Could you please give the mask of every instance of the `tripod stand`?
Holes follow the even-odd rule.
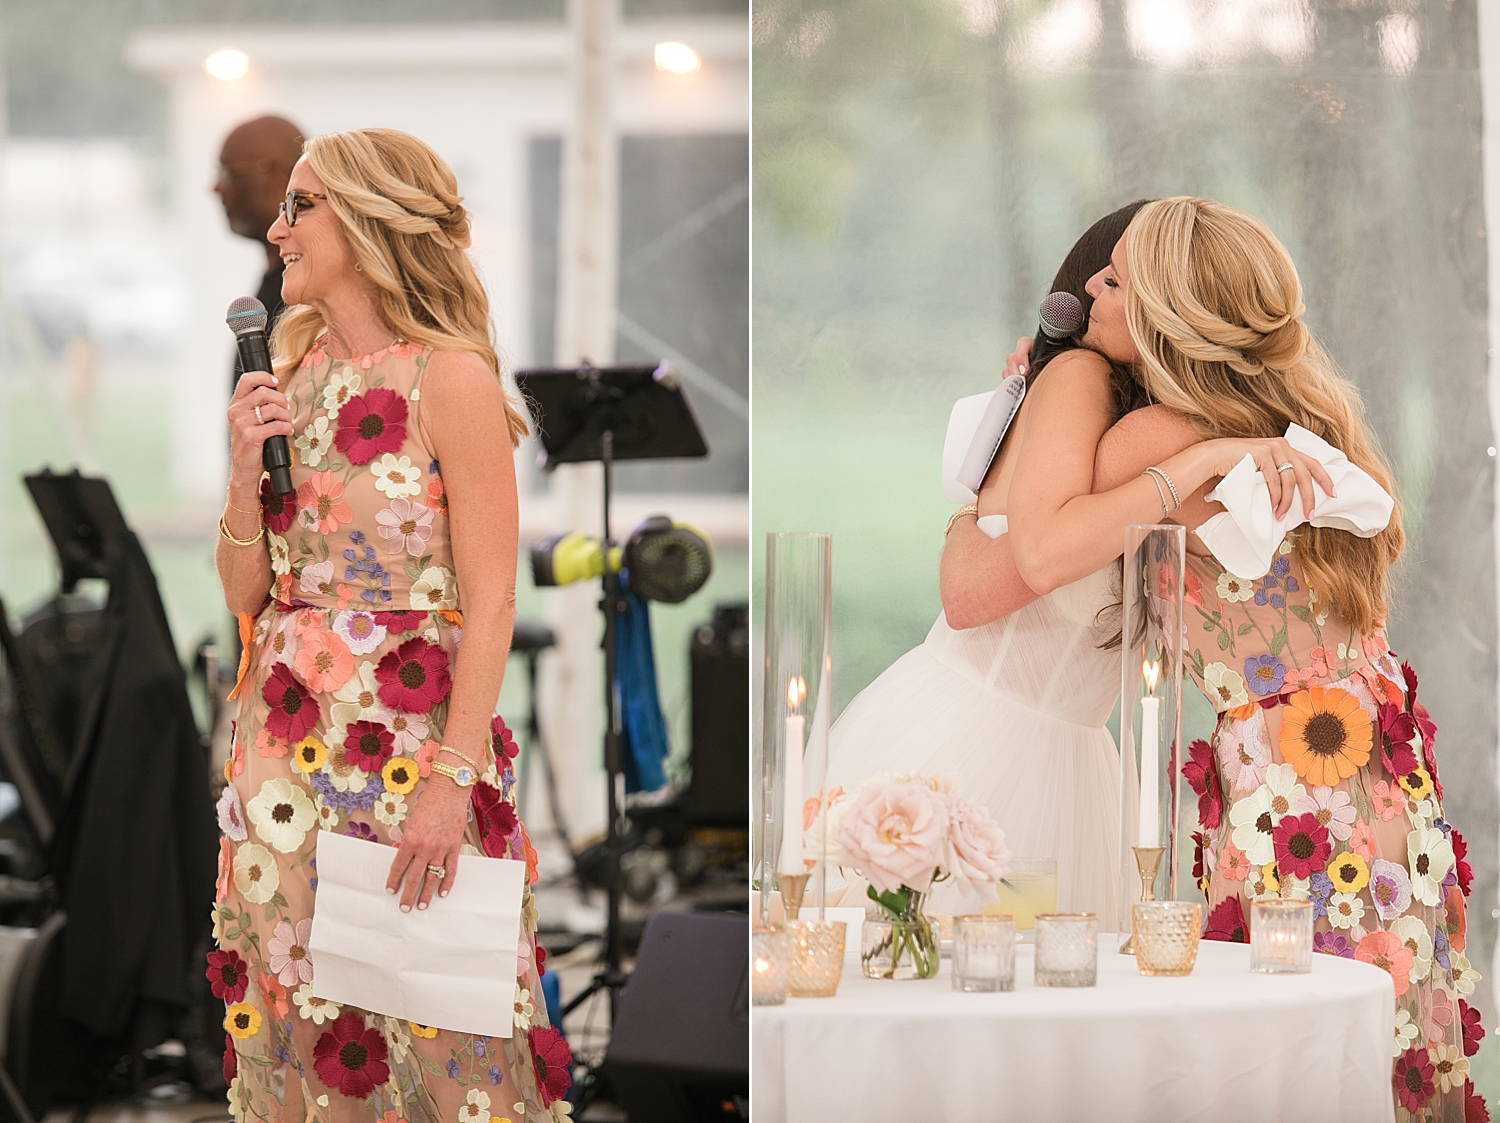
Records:
[[[606,559],[601,578],[605,665],[605,727],[603,743],[607,788],[606,814],[606,918],[602,963],[588,987],[563,1007],[564,1018],[600,992],[608,995],[611,1028],[615,1023],[619,994],[629,979],[624,969],[620,911],[622,897],[621,864],[625,788],[616,642],[617,618],[625,609],[618,572],[608,561],[612,546],[611,507],[615,460],[702,457],[708,450],[698,426],[666,362],[656,366],[594,368],[586,363],[575,369],[542,369],[517,372],[517,385],[529,403],[545,450],[544,471],[563,463],[600,461],[603,468],[603,548]],[[578,1109],[580,1113],[591,1097],[598,1065],[592,1067]]]

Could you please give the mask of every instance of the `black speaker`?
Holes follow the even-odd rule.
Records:
[[[605,1061],[606,1075],[631,1123],[716,1123],[748,1119],[748,917],[742,916],[657,912],[649,920],[629,984],[623,992]]]
[[[748,606],[743,604],[718,604],[712,622],[697,628],[691,642],[691,777],[687,806],[689,821],[695,826],[744,828],[749,804],[749,651]]]

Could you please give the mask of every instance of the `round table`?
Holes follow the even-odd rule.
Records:
[[[1044,1123],[1223,1121],[1319,1120],[1323,1123],[1377,1123],[1394,1119],[1391,1079],[1394,1002],[1389,975],[1371,964],[1314,954],[1312,974],[1272,976],[1250,972],[1248,945],[1202,942],[1193,974],[1182,978],[1143,978],[1114,935],[1101,935],[1097,987],[1068,989],[1034,987],[1032,947],[1017,947],[1016,989],[1009,993],[973,994],[952,991],[947,959],[936,978],[923,981],[869,980],[847,963],[837,996],[752,1009],[752,1116],[757,1123],[874,1123],[885,1120]]]

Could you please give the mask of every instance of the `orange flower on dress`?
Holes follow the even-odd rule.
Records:
[[[286,756],[290,746],[288,741],[273,734],[269,729],[263,727],[257,732],[256,745],[259,755],[266,758],[280,759]]]
[[[354,658],[347,644],[337,633],[319,629],[310,629],[303,634],[304,643],[294,658],[294,669],[308,687],[316,693],[330,693],[342,688],[354,672]]]
[[[1309,785],[1333,787],[1351,776],[1369,760],[1373,743],[1372,721],[1356,696],[1338,688],[1313,687],[1294,694],[1285,706],[1279,745],[1283,758]]]
[[[1372,790],[1374,807],[1383,822],[1389,821],[1405,807],[1405,797],[1397,788],[1382,779],[1376,782]]]
[[[1311,668],[1317,677],[1321,678],[1329,676],[1334,662],[1334,656],[1325,645],[1314,646],[1309,655]]]
[[[223,901],[228,892],[231,877],[233,857],[228,838],[221,836],[217,878],[215,904]]]
[[[1226,843],[1219,857],[1219,871],[1231,881],[1244,882],[1250,870],[1250,864],[1245,852],[1236,847],[1231,843]]]
[[[259,988],[267,1006],[274,1010],[280,1018],[285,1018],[288,1014],[290,1008],[286,988],[272,975],[266,972],[262,972],[259,977]]]
[[[1320,676],[1314,667],[1294,669],[1287,671],[1284,681],[1284,687],[1291,687],[1299,689],[1306,689],[1316,685]]]
[[[1415,954],[1393,932],[1381,930],[1366,935],[1359,943],[1355,951],[1355,958],[1385,970],[1391,975],[1397,997],[1403,995],[1410,986],[1410,973],[1415,963]]]
[[[1466,945],[1466,906],[1460,887],[1456,885],[1449,887],[1446,904],[1445,915],[1443,922],[1450,946],[1455,953],[1463,953]]]
[[[300,518],[304,525],[325,535],[333,533],[340,527],[353,521],[352,508],[343,499],[344,488],[342,483],[335,480],[331,471],[318,472],[298,487],[297,498]]]

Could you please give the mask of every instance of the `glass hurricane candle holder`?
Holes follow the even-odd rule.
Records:
[[[789,939],[789,955],[787,967],[787,988],[790,995],[796,997],[833,997],[837,991],[843,967],[846,926],[843,921],[812,920],[789,921],[786,926]]]
[[[752,938],[752,1003],[757,1006],[783,1004],[787,998],[788,980],[789,937],[787,931],[779,926],[755,926]]]
[[[1097,984],[1097,915],[1092,913],[1052,913],[1038,915],[1035,919],[1035,985],[1058,987],[1090,987]]]
[[[1017,923],[1015,918],[1007,915],[987,914],[954,917],[952,976],[952,989],[965,992],[1009,992],[1015,988],[1015,950]]]
[[[1187,976],[1193,971],[1199,945],[1202,922],[1202,907],[1199,903],[1172,901],[1147,901],[1134,904],[1132,908],[1132,930],[1135,956],[1140,974],[1150,976]]]
[[[1250,935],[1252,971],[1264,973],[1310,974],[1312,965],[1314,912],[1311,901],[1273,898],[1253,902]]]

